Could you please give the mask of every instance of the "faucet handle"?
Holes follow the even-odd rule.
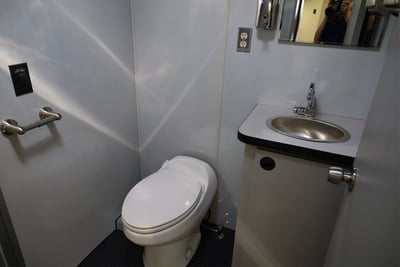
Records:
[[[311,83],[309,89],[308,88],[307,99],[308,103],[306,107],[300,107],[296,106],[293,108],[293,112],[296,114],[308,117],[314,117],[316,112],[316,103],[315,94],[314,83]]]
[[[315,94],[315,90],[314,88],[315,84],[313,83],[311,83],[309,89],[308,88],[307,100],[312,100],[310,99],[314,98]]]

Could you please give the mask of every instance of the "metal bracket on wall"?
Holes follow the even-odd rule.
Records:
[[[50,123],[56,120],[61,120],[62,117],[61,114],[54,112],[53,111],[50,107],[44,107],[39,110],[39,116],[40,120],[37,121],[32,123],[25,126],[19,126],[17,122],[18,121],[16,121],[12,119],[6,119],[0,122],[0,129],[3,135],[11,135],[15,134],[22,135],[28,131],[33,129]]]

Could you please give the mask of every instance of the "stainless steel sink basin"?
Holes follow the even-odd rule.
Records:
[[[300,139],[309,141],[320,142],[344,142],[350,138],[350,134],[346,130],[339,126],[328,122],[316,119],[299,117],[287,117],[284,116],[272,118],[267,121],[267,125],[273,130],[281,134]]]

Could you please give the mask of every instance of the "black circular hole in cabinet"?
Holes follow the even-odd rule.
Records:
[[[275,159],[273,159],[269,157],[263,157],[260,161],[260,166],[265,170],[273,170],[275,168],[276,164],[274,160]]]

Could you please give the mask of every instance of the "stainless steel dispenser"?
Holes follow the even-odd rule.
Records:
[[[279,8],[279,0],[258,0],[257,14],[256,19],[256,28],[270,30],[274,29],[275,25],[276,18]]]

